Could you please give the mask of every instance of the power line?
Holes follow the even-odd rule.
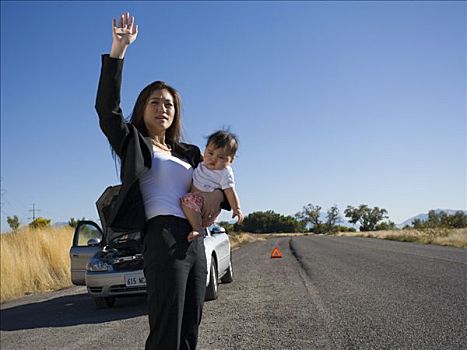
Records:
[[[33,214],[32,218],[30,217],[28,218],[29,220],[32,219],[32,221],[35,221],[36,217],[36,212],[39,212],[40,210],[41,209],[36,209],[35,207],[35,203],[32,204],[33,208],[28,210],[30,211],[28,212],[32,212],[33,213],[32,216]]]

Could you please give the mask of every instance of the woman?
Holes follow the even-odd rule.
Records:
[[[118,25],[113,18],[113,40],[110,55],[102,55],[102,67],[96,102],[100,125],[121,162],[121,175],[122,185],[117,197],[106,214],[109,227],[115,231],[144,231],[144,271],[147,283],[150,332],[146,342],[146,349],[195,349],[204,301],[207,271],[203,238],[187,242],[187,236],[192,229],[180,207],[180,198],[190,190],[193,169],[201,160],[201,153],[197,146],[181,143],[180,96],[176,90],[163,82],[157,81],[144,88],[138,97],[129,123],[125,122],[120,106],[120,91],[123,62],[127,48],[137,38],[138,28],[129,12],[121,15]],[[206,208],[203,214],[205,222],[216,213],[224,199],[222,191],[217,190],[205,196]]]

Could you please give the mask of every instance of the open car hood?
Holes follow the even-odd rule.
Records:
[[[118,194],[122,185],[110,186],[106,188],[106,189],[99,198],[96,203],[97,208],[100,220],[103,233],[103,238],[104,244],[108,244],[122,236],[123,236],[128,234],[132,232],[115,232],[111,230],[108,226],[107,221],[110,215],[110,204],[113,198],[118,195]]]

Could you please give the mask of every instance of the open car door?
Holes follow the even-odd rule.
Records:
[[[71,269],[71,279],[74,285],[85,285],[85,279],[86,265],[89,260],[96,253],[102,249],[103,234],[101,229],[94,221],[79,221],[74,233],[73,244],[70,249]]]

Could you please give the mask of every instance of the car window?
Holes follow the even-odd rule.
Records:
[[[102,235],[101,233],[95,226],[87,224],[83,224],[79,228],[76,245],[81,246],[87,246],[90,239],[95,238],[101,240],[102,240]]]

